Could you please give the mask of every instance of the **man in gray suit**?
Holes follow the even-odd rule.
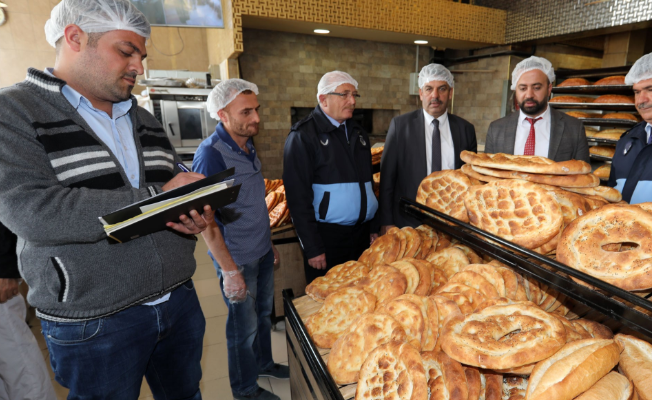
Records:
[[[582,122],[550,107],[548,102],[555,77],[554,71],[550,62],[543,58],[533,56],[518,63],[513,72],[511,89],[514,90],[519,110],[491,123],[486,138],[485,153],[504,153],[518,155],[533,155],[546,157],[555,161],[564,161],[575,159],[590,162],[587,140]]]
[[[435,171],[460,168],[463,163],[460,158],[461,151],[466,150],[477,152],[477,145],[474,126],[465,120],[446,111],[453,94],[454,79],[450,71],[440,64],[429,64],[422,68],[418,78],[420,98],[423,108],[394,118],[390,124],[381,161],[381,176],[379,210],[382,235],[391,227],[418,226],[418,221],[399,212],[399,198],[403,196],[415,200],[419,184],[429,174]]]

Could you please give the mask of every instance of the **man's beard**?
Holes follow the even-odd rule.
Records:
[[[547,100],[540,102],[530,98],[531,99],[525,99],[521,102],[519,104],[520,109],[526,114],[532,116],[537,115],[543,111],[546,107],[548,103]],[[530,107],[525,107],[525,103],[529,101],[535,103],[535,105]]]
[[[241,125],[238,125],[235,133],[239,136],[244,137],[253,137],[257,135],[259,131],[259,127],[257,126],[253,130],[253,125],[258,125],[256,124],[245,124]],[[252,127],[251,131],[247,128]]]

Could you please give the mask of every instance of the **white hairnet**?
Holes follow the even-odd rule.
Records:
[[[625,78],[625,84],[629,85],[633,85],[643,80],[650,79],[652,78],[652,53],[643,56],[636,61],[628,73]]]
[[[537,69],[543,72],[547,76],[550,83],[555,83],[555,78],[554,69],[551,64],[547,59],[534,56],[528,58],[523,60],[516,65],[512,73],[512,79],[511,90],[515,90],[518,82],[523,73],[533,70]]]
[[[339,86],[343,84],[350,84],[354,86],[357,91],[358,86],[358,82],[347,73],[340,71],[332,71],[323,75],[318,84],[318,88],[317,99],[319,102],[319,96],[324,94],[331,93]]]
[[[445,67],[442,65],[433,63],[423,67],[419,73],[418,80],[418,85],[420,89],[427,83],[433,81],[445,81],[452,89],[454,86],[454,78],[451,72]]]
[[[145,16],[128,0],[63,0],[52,9],[50,18],[45,25],[46,39],[51,46],[55,47],[57,42],[64,34],[64,30],[67,25],[73,24],[78,25],[85,33],[100,33],[115,30],[126,30],[131,31],[145,38],[149,38],[151,30],[150,25]]]
[[[222,81],[213,88],[208,96],[206,104],[211,117],[219,121],[220,119],[217,112],[223,109],[237,97],[241,93],[248,90],[254,92],[257,96],[259,93],[258,88],[255,84],[242,79],[230,79]]]

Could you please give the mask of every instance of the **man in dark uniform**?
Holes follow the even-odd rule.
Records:
[[[358,84],[349,74],[339,71],[333,71],[324,75],[319,82],[317,98],[319,103],[311,114],[293,126],[285,144],[283,177],[289,209],[304,253],[304,265],[307,284],[334,266],[358,258],[377,236],[378,227],[371,224],[379,205],[372,189],[372,172],[370,142],[367,133],[351,119],[359,95],[357,91]]]

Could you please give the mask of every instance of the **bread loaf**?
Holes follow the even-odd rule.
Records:
[[[562,95],[564,96],[557,96],[551,99],[549,102],[554,103],[586,103],[591,102],[591,98],[584,97],[570,96]]]
[[[634,104],[634,101],[632,97],[623,95],[618,95],[610,94],[608,95],[604,95],[600,96],[593,101],[593,103],[600,104]]]
[[[614,339],[620,344],[623,349],[620,359],[619,370],[632,381],[641,400],[652,400],[652,344],[628,335],[617,334]]]
[[[590,155],[591,154],[598,155],[604,157],[609,157],[609,158],[613,157],[613,156],[615,152],[615,147],[613,146],[593,146],[589,148]]]
[[[593,173],[596,176],[601,179],[605,180],[609,179],[611,167],[611,164],[604,164],[596,169]]]
[[[605,114],[601,117],[604,119],[621,119],[628,120],[636,122],[638,122],[638,120],[635,115],[628,113],[607,113],[609,114]]]
[[[567,344],[551,357],[539,362],[535,367],[529,379],[526,399],[531,400],[571,400],[588,389],[609,372],[618,362],[621,349],[614,340],[594,339],[585,339],[572,342]]]
[[[632,400],[634,395],[634,391],[632,383],[624,376],[614,371],[612,371],[600,380],[588,390],[576,398],[575,400]]]
[[[556,87],[564,87],[583,86],[591,85],[593,84],[589,81],[583,78],[570,78],[565,80]]]
[[[601,79],[594,83],[594,85],[598,86],[607,85],[624,85],[625,83],[625,76],[619,75],[621,76],[611,76]]]

